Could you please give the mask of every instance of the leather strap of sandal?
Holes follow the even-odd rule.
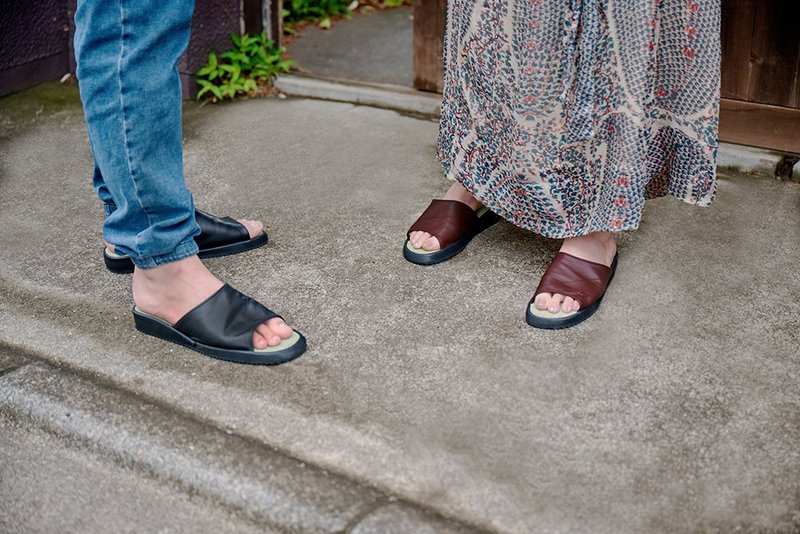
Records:
[[[246,350],[253,350],[253,332],[259,324],[278,315],[253,299],[225,284],[221,289],[185,315],[174,325],[175,329],[199,342],[211,346],[231,349]]]
[[[429,206],[420,216],[407,232],[408,237],[411,232],[418,231],[427,232],[438,239],[441,248],[445,248],[458,240],[470,229],[477,219],[476,211],[460,201],[437,199],[432,201]]]
[[[202,249],[205,249],[222,246],[248,240],[249,238],[249,233],[246,227],[231,217],[220,218],[196,209],[195,214],[196,221],[201,229],[201,233],[195,237],[196,244]]]
[[[560,294],[571,297],[579,302],[581,308],[586,308],[603,296],[613,273],[613,268],[601,264],[581,259],[560,251],[553,260],[543,276],[533,296],[543,293]]]

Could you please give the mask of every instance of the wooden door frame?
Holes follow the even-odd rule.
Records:
[[[413,85],[416,90],[441,93],[443,89],[443,45],[446,26],[446,14],[447,0],[415,0],[413,16],[413,62],[414,78]]]
[[[282,23],[282,0],[243,0],[243,20],[244,32],[254,34],[265,32],[268,39],[272,40],[278,47],[282,46],[282,38],[283,34]]]

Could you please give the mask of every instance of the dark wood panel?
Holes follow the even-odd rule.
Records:
[[[254,34],[265,32],[269,38],[279,47],[282,45],[282,0],[242,0],[243,15],[245,31],[247,33]]]
[[[722,72],[721,91],[722,97],[746,100],[749,95],[749,82],[751,75],[751,61],[753,34],[755,28],[756,0],[722,0],[722,29],[721,34],[722,56]]]
[[[419,90],[435,92],[441,92],[443,88],[443,45],[445,30],[447,0],[416,0],[414,4],[414,24],[413,43],[414,87]]]
[[[720,124],[720,140],[733,143],[771,149],[794,154],[800,154],[800,110],[727,99],[723,99],[721,103]]]
[[[797,82],[800,59],[800,0],[773,0],[758,2],[755,20],[755,30],[753,34],[752,61],[753,67],[749,94],[747,100],[754,102],[791,107],[800,107],[800,87]]]
[[[276,46],[281,47],[283,39],[283,21],[282,12],[283,8],[282,4],[282,0],[265,0],[267,8],[265,15],[265,25],[268,31],[267,32],[269,38],[273,40]]]
[[[242,12],[244,23],[244,29],[245,33],[254,34],[258,34],[264,31],[263,8],[262,0],[242,0]]]

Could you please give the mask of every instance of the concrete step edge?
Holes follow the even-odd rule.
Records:
[[[387,109],[433,118],[439,117],[440,113],[441,95],[413,90],[397,86],[376,84],[356,83],[340,80],[314,78],[295,75],[283,75],[276,80],[275,87],[281,92],[290,96],[334,101]]]
[[[82,296],[56,288],[44,288],[13,277],[0,276],[0,315],[7,314],[13,318],[11,328],[0,322],[0,353],[5,348],[17,353],[23,353],[37,361],[43,362],[121,391],[133,398],[144,398],[172,412],[217,429],[225,427],[224,419],[217,416],[198,415],[195,406],[176,403],[170,395],[162,396],[161,392],[141,391],[127,378],[118,381],[116,374],[126,372],[124,366],[114,364],[101,370],[86,362],[80,363],[60,353],[62,348],[35,336],[35,332],[56,328],[67,331],[69,350],[97,355],[100,359],[106,358],[109,339],[141,335],[132,331],[129,315],[118,316],[120,311],[101,303],[86,299]],[[317,466],[324,471],[366,487],[379,487],[382,493],[438,517],[452,518],[461,524],[482,525],[481,518],[463,516],[463,511],[444,510],[402,490],[398,492],[381,480],[374,482],[368,471],[353,471],[351,466],[341,466],[318,461],[318,456],[306,454],[309,450],[301,450],[298,455],[283,444],[276,444],[268,436],[256,435],[244,428],[240,435],[249,440],[267,447],[288,458],[294,458],[304,464]],[[96,333],[79,330],[86,314],[103,316],[109,323],[105,329],[103,340],[98,340]],[[46,303],[51,316],[63,318],[58,325],[47,319],[29,314],[29,302]],[[293,419],[287,419],[292,413],[285,405],[279,407],[279,418],[286,424],[292,424]],[[351,443],[349,430],[329,435],[335,439],[344,439],[345,444]],[[137,354],[113,349],[116,359],[134,358]],[[297,422],[301,425],[308,422],[301,417]],[[4,372],[0,364],[0,376]]]
[[[344,80],[317,78],[294,75],[283,75],[276,80],[275,87],[283,93],[291,96],[335,101],[395,110],[406,113],[420,115],[430,118],[439,118],[441,110],[441,95],[419,91],[399,86],[353,82]],[[718,161],[718,166],[722,172],[737,172],[754,175],[774,177],[778,165],[784,159],[784,154],[769,150],[722,142],[720,146]],[[794,168],[793,179],[800,181],[800,164]]]
[[[0,412],[26,420],[70,443],[190,493],[199,495],[259,523],[286,530],[304,532],[386,532],[402,526],[402,531],[437,532],[469,532],[471,528],[323,469],[286,456],[261,443],[189,418],[122,390],[37,360],[34,356],[13,354],[2,348],[0,357]]]

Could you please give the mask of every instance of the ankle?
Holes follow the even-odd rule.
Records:
[[[186,313],[222,287],[223,283],[210,272],[196,256],[173,262],[151,269],[135,269],[132,284],[134,302],[141,310],[155,315],[171,323],[175,322]]]
[[[158,305],[159,302],[168,301],[172,297],[180,294],[186,284],[193,285],[201,278],[202,272],[205,268],[196,255],[179,261],[167,263],[151,269],[143,269],[135,268],[132,283],[134,302],[140,307]]]
[[[134,274],[137,277],[151,283],[156,283],[167,282],[175,279],[184,277],[204,267],[197,256],[192,256],[175,262],[171,262],[149,269],[142,269],[136,268]]]
[[[597,232],[565,239],[564,245],[589,246],[603,246],[604,248],[615,247],[616,243],[614,234],[610,232]]]
[[[460,182],[454,182],[445,194],[443,198],[445,200],[456,200],[465,204],[474,210],[480,209],[483,206],[481,202],[476,199]]]
[[[614,234],[610,232],[597,232],[581,236],[565,239],[561,248],[562,251],[583,259],[610,265],[616,252],[616,243]]]

